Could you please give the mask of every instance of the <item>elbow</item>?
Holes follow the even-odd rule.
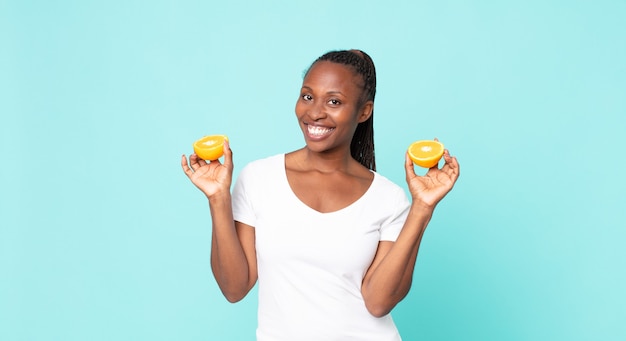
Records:
[[[253,287],[255,282],[250,283],[246,284],[241,283],[237,285],[230,284],[226,283],[222,283],[218,282],[218,285],[222,293],[228,302],[232,303],[236,303],[244,299]]]
[[[240,295],[223,293],[226,299],[229,303],[236,303],[240,301],[245,297],[244,295]]]
[[[371,315],[377,318],[383,317],[389,314],[392,310],[402,298],[399,296],[390,295],[386,296],[364,297],[365,304],[366,308]]]
[[[366,307],[369,313],[373,316],[377,318],[380,318],[385,316],[389,314],[395,305],[389,304],[377,303],[379,304],[367,304],[366,302]]]
[[[247,295],[247,291],[235,290],[226,290],[222,289],[222,293],[226,299],[229,303],[236,303],[240,301]]]
[[[220,277],[218,272],[213,268],[214,275],[218,286],[223,295],[229,303],[236,303],[242,300],[248,293],[253,287],[255,282],[249,283],[245,283],[242,281],[233,280],[229,280],[224,276]]]
[[[232,303],[236,303],[242,300],[247,294],[251,288],[247,288],[243,286],[233,286],[227,285],[223,283],[217,282],[221,292],[228,302]]]
[[[387,309],[381,308],[383,309],[368,309],[371,315],[377,318],[381,318],[389,314],[391,310],[392,309]]]
[[[408,292],[397,292],[393,294],[385,295],[368,296],[364,296],[365,305],[369,313],[373,316],[379,318],[388,315],[397,304],[402,301]]]

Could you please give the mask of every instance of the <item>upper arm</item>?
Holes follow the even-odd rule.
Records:
[[[238,238],[242,247],[248,266],[248,278],[247,289],[248,291],[252,289],[256,282],[258,277],[258,272],[255,242],[255,228],[249,225],[242,223],[238,221],[235,221],[235,226]]]

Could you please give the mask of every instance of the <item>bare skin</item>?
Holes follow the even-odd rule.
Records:
[[[358,123],[365,121],[371,114],[374,102],[362,100],[360,79],[347,67],[329,62],[320,62],[312,66],[304,80],[300,97],[296,105],[296,115],[305,138],[306,146],[285,156],[285,164],[288,181],[294,193],[303,203],[320,212],[333,212],[350,205],[365,193],[373,181],[373,174],[350,156],[350,142]],[[451,190],[459,175],[460,168],[456,159],[446,150],[444,154],[445,163],[442,168],[433,167],[423,176],[416,175],[411,160],[405,155],[405,173],[412,200],[410,211],[401,233],[395,242],[380,241],[374,260],[364,276],[361,290],[368,312],[379,317],[388,314],[406,295],[410,289],[417,255],[423,234],[438,202]],[[183,154],[181,165],[186,175],[208,198],[213,226],[211,256],[212,270],[220,288],[230,303],[244,298],[257,281],[257,270],[254,228],[233,220],[230,191],[233,167],[232,151],[226,143],[223,164],[219,161],[207,162],[192,154],[188,160]]]
[[[406,179],[412,198],[412,204],[406,221],[400,234],[395,242],[381,241],[374,259],[363,280],[362,293],[368,310],[375,316],[383,316],[389,313],[408,293],[410,289],[417,255],[423,234],[431,218],[437,203],[451,190],[459,175],[460,168],[457,160],[446,150],[444,154],[445,165],[440,169],[436,166],[432,168],[423,176],[417,176],[412,162],[406,153],[405,156],[405,167]]]
[[[311,163],[306,161],[308,153],[306,149],[302,149],[286,155],[285,163],[287,176],[290,186],[295,195],[305,204],[318,212],[325,213],[337,211],[348,206],[358,200],[367,191],[373,180],[373,174],[352,159],[346,166],[340,165],[336,168],[322,169],[311,167]]]
[[[212,221],[211,267],[215,278],[221,290],[229,302],[236,302],[242,299],[256,283],[257,275],[254,229],[244,224],[234,221],[233,216],[230,188],[232,180],[233,163],[232,152],[227,141],[224,147],[224,163],[222,164],[219,160],[208,162],[193,154],[189,158],[189,162],[183,154],[181,161],[181,165],[185,173],[189,178],[208,198]]]

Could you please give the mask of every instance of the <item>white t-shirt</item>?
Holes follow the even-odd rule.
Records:
[[[375,255],[380,240],[395,241],[406,219],[410,205],[404,190],[376,172],[367,193],[349,206],[331,213],[321,213],[304,204],[293,192],[287,180],[284,153],[250,163],[240,173],[233,191],[233,208],[234,220],[255,227],[259,293],[257,341],[352,340],[394,341],[402,340],[390,315],[378,318],[367,312],[361,292],[362,280]]]

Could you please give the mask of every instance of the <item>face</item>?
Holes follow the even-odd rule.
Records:
[[[368,119],[373,107],[373,101],[362,101],[362,78],[348,66],[327,61],[321,61],[314,64],[309,70],[304,79],[299,98],[296,105],[295,111],[308,148],[313,151],[320,152],[337,151],[349,151],[351,141],[358,124]]]

